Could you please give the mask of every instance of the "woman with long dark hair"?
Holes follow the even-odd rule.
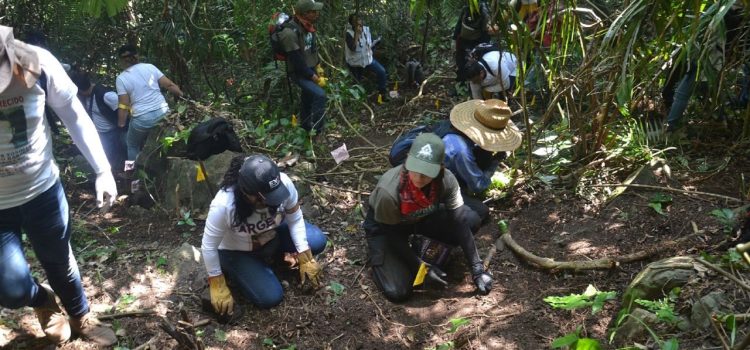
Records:
[[[248,157],[242,156],[234,157],[225,175],[220,189],[211,203],[202,240],[202,250],[209,280],[211,302],[216,312],[223,315],[232,313],[234,301],[226,283],[225,275],[236,283],[243,296],[260,308],[272,308],[283,300],[283,288],[267,260],[280,257],[284,253],[293,253],[297,258],[302,284],[308,279],[317,287],[320,268],[313,256],[323,251],[326,245],[326,237],[319,228],[304,221],[295,186],[287,175],[280,172],[275,163],[267,156],[256,154]]]

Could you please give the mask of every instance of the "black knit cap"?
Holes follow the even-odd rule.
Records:
[[[289,191],[280,179],[280,173],[276,163],[264,155],[256,154],[246,158],[239,172],[238,187],[241,191],[247,194],[259,194],[263,199],[265,204],[269,206],[280,206],[290,195]]]

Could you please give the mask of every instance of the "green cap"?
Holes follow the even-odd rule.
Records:
[[[299,0],[295,6],[295,11],[297,14],[301,14],[310,11],[320,11],[323,7],[324,4],[320,2],[317,2],[313,0]]]
[[[416,137],[409,151],[406,161],[405,166],[407,170],[416,172],[427,176],[433,178],[437,177],[442,167],[445,153],[444,143],[440,137],[433,133],[422,133]]]

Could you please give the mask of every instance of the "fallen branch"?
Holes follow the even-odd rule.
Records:
[[[190,349],[199,350],[203,350],[203,347],[200,341],[196,342],[196,339],[192,336],[180,330],[173,325],[164,317],[162,317],[160,327],[181,345],[185,348]]]
[[[701,195],[706,196],[713,197],[730,201],[738,202],[742,203],[744,201],[737,198],[711,193],[696,191],[692,191],[666,187],[648,185],[636,184],[598,184],[596,185],[587,185],[590,187],[627,187],[642,188],[656,190],[673,192],[685,194],[690,195]]]
[[[133,349],[134,350],[144,350],[148,348],[151,348],[151,344],[152,346],[158,338],[158,335],[154,335],[156,336],[151,337],[148,341],[140,345]]]
[[[366,107],[369,110],[370,114],[370,120],[371,124],[374,124],[374,120],[375,116],[374,112],[372,109],[366,102],[362,101],[361,100],[362,105]]]
[[[706,314],[706,315],[710,315],[709,320],[711,324],[714,331],[721,342],[724,350],[731,350],[731,349],[724,336],[718,326],[717,323],[718,322],[715,314],[710,314],[707,309],[705,305],[703,303],[699,303],[699,304],[703,310]]]
[[[425,86],[429,80],[436,77],[435,73],[433,73],[425,79],[422,82],[418,91],[418,94],[407,103],[407,105],[410,105],[423,96],[423,90]]]
[[[133,316],[135,317],[152,315],[156,314],[156,310],[137,310],[133,311],[117,313],[100,315],[97,316],[99,320],[107,320],[125,317],[129,317]]]
[[[720,267],[713,264],[701,258],[697,258],[696,260],[703,265],[712,269],[720,274],[736,283],[745,290],[750,291],[750,286],[745,283],[732,274],[728,272]]]
[[[487,255],[483,261],[483,265],[485,270],[488,270],[490,262],[498,250],[502,250],[504,248],[504,244],[502,238],[503,237],[499,237],[491,247]]]
[[[518,244],[512,237],[510,233],[506,233],[501,236],[502,241],[509,247],[509,249],[519,256],[525,261],[533,266],[554,271],[563,270],[583,270],[606,269],[614,268],[623,263],[628,263],[643,260],[662,251],[666,248],[677,244],[694,236],[694,234],[687,235],[675,240],[666,241],[665,243],[653,246],[652,248],[614,258],[609,257],[592,260],[578,261],[556,261],[553,259],[540,257],[528,251]]]

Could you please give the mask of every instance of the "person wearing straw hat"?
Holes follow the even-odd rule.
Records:
[[[491,183],[491,179],[501,160],[505,158],[507,152],[515,150],[522,144],[522,134],[511,120],[511,110],[504,101],[496,99],[488,100],[471,100],[454,106],[450,114],[450,123],[457,133],[447,133],[442,139],[445,144],[446,161],[445,166],[455,174],[463,191],[464,202],[476,212],[484,222],[488,218],[489,210],[485,204],[474,196],[484,193]]]
[[[47,339],[55,343],[64,343],[74,334],[101,345],[110,346],[118,340],[110,328],[104,327],[90,311],[78,268],[70,246],[71,230],[69,208],[53,154],[50,130],[44,119],[44,105],[50,106],[67,128],[73,141],[97,174],[95,185],[97,205],[105,210],[114,203],[117,193],[116,185],[94,125],[76,95],[77,89],[58,60],[46,50],[14,39],[13,28],[0,25],[0,121],[0,192],[0,292],[0,306],[13,309],[29,306],[33,308]],[[42,284],[32,275],[24,253],[22,236],[24,232],[37,259],[45,272],[49,286]],[[68,316],[66,316],[56,301],[58,295]]]
[[[418,255],[410,246],[409,240],[411,235],[420,235],[449,246],[460,246],[478,291],[482,294],[488,294],[492,288],[492,278],[485,271],[467,218],[474,212],[464,204],[457,181],[452,172],[444,167],[445,147],[440,137],[432,133],[422,133],[415,138],[404,164],[395,166],[382,175],[369,198],[369,208],[363,225],[368,245],[368,262],[372,269],[373,278],[377,286],[389,300],[396,302],[407,300],[412,294],[414,286],[419,284],[418,277],[424,264],[423,255]],[[430,266],[430,278],[445,285],[445,275],[438,266]]]

